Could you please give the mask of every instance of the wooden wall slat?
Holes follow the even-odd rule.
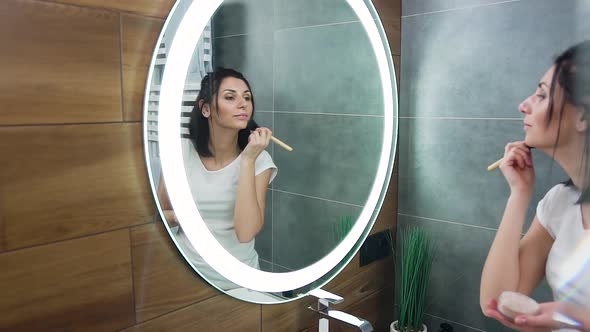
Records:
[[[305,297],[285,304],[264,305],[261,307],[262,313],[262,331],[304,331],[315,327],[319,318],[318,314],[307,308],[310,306],[317,306],[317,299],[310,297]]]
[[[357,254],[354,258],[340,274],[324,288],[329,291],[339,295],[345,298],[345,306],[355,303],[370,294],[382,289],[395,283],[395,274],[393,258],[392,256],[385,258],[362,267],[359,267],[359,255]]]
[[[386,195],[382,204],[381,209],[370,232],[370,234],[378,233],[387,229],[395,229],[397,222],[397,192],[398,182],[397,183],[398,176],[394,172],[391,176],[390,183],[388,187]]]
[[[391,50],[393,55],[401,55],[401,1],[381,0],[373,0],[373,4],[377,10],[387,35]]]
[[[253,304],[237,300],[225,295],[219,295],[214,297],[168,314],[140,324],[125,330],[121,332],[141,331],[142,332],[161,331],[172,332],[177,331],[181,332],[190,331],[217,331],[230,332],[261,331],[260,310],[260,305]]]
[[[363,267],[359,267],[359,255],[357,254],[344,270],[323,288],[328,291],[343,297],[345,301],[338,307],[347,312],[350,307],[375,293],[377,293],[394,285],[395,274],[393,261],[392,257],[380,260]],[[263,331],[292,331],[317,330],[317,321],[320,317],[307,307],[316,305],[317,299],[306,297],[289,303],[269,306],[262,306],[262,317]],[[374,310],[388,304],[387,300],[382,299],[380,304],[370,307]],[[390,301],[393,305],[393,295]]]
[[[142,15],[162,18],[166,18],[169,12],[176,1],[177,0],[41,0],[52,2],[70,4],[81,6],[85,6],[101,8],[126,12],[130,12]]]
[[[0,254],[0,288],[2,292],[0,299],[0,329],[6,331],[112,331],[133,325],[133,303],[129,230],[118,231],[11,252]]]
[[[5,229],[5,250],[7,250],[111,230],[148,222],[155,216],[155,208],[146,172],[142,146],[141,124],[120,123],[116,124],[57,126],[0,127],[0,155],[4,156],[0,161],[0,211]]]
[[[401,73],[400,69],[401,63],[401,56],[397,56],[393,56],[395,74],[396,74],[397,91],[398,95],[398,101],[399,101],[400,81]],[[396,159],[394,171],[395,171],[398,166],[397,159]],[[399,102],[398,104],[399,107]]]
[[[26,0],[2,0],[0,4],[0,39],[3,45],[0,57],[2,72],[0,79],[0,125],[99,122],[119,121],[122,119],[121,106],[121,83],[118,22],[120,16],[114,12]]]
[[[394,320],[394,286],[389,286],[362,299],[346,307],[339,305],[335,306],[335,310],[342,310],[346,312],[369,321],[373,327],[375,331],[390,331],[389,326]],[[330,320],[330,332],[350,332],[357,331],[359,330],[336,320]]]
[[[401,21],[389,20],[383,20],[382,23],[388,40],[389,46],[393,55],[401,55]]]
[[[0,254],[6,247],[6,230],[5,232],[6,227],[1,211],[0,212]],[[0,195],[0,207],[2,206],[1,197]]]
[[[395,271],[393,256],[377,261],[363,267],[359,266],[360,260],[358,252],[346,267],[330,282],[323,288],[345,298],[340,308],[345,309],[367,297],[381,292],[389,287],[392,293],[395,280]],[[262,331],[317,331],[317,323],[319,316],[307,308],[311,305],[315,306],[317,301],[309,296],[286,304],[268,305],[262,305]],[[395,229],[397,222],[397,173],[393,173],[391,178],[391,182],[380,213],[370,233],[373,234],[388,229]],[[393,304],[393,293],[390,298],[382,296],[370,303],[370,309],[382,312],[381,307],[389,304],[389,299]],[[391,318],[393,318],[393,311],[391,311]],[[377,300],[379,304],[373,304]]]
[[[146,81],[150,62],[163,24],[163,20],[155,19],[132,15],[123,14],[121,22],[123,77],[123,109],[125,121],[141,121],[143,112],[143,103]]]
[[[158,222],[151,224],[135,227],[131,230],[134,284],[135,288],[136,318],[137,322],[142,322],[172,311],[180,309],[189,305],[217,295],[222,294],[200,278],[185,261],[170,238],[162,223]]]
[[[386,332],[390,331],[389,326],[393,321],[394,313],[394,286],[389,286],[366,297],[361,299],[355,303],[348,303],[347,307],[344,303],[334,306],[334,309],[343,311],[358,317],[369,321],[373,327],[375,331]],[[329,319],[329,330],[333,332],[357,332],[358,328],[353,327],[335,319]],[[319,326],[318,322],[319,318],[326,318],[318,315],[313,323],[308,327],[301,329],[290,329],[286,327],[285,331],[291,331],[314,332],[318,331]]]
[[[318,315],[306,308],[317,301],[308,297],[281,305],[259,305],[242,302],[221,294],[198,277],[181,258],[160,223],[154,223],[155,210],[145,170],[141,123],[120,123],[141,120],[145,74],[162,22],[175,0],[1,0],[0,5],[0,38],[13,48],[0,55],[6,69],[0,81],[0,152],[5,158],[0,159],[0,252],[0,290],[11,290],[0,298],[0,330],[19,331],[41,330],[156,331],[282,331],[317,330]],[[345,302],[338,308],[368,319],[378,328],[385,327],[393,313],[393,261],[390,257],[359,268],[358,256],[325,288],[345,297]],[[375,0],[390,41],[398,76],[400,57],[401,0]],[[396,227],[397,178],[395,174],[373,232]],[[108,124],[79,125],[87,122],[119,122]],[[340,332],[337,322],[331,325]]]
[[[396,20],[401,19],[401,0],[371,0],[376,9],[381,19],[385,19]]]

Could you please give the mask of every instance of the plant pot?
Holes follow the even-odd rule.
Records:
[[[425,324],[422,325],[422,329],[419,331],[401,331],[397,326],[398,321],[397,320],[392,323],[391,322],[390,328],[390,332],[427,332],[427,328]]]

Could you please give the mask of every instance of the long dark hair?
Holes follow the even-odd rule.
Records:
[[[550,123],[554,115],[555,98],[554,97],[557,84],[562,88],[563,96],[559,105],[559,122],[557,138],[554,146],[557,147],[559,137],[563,111],[566,104],[574,105],[581,113],[583,118],[590,123],[590,117],[588,113],[590,110],[590,41],[584,41],[571,47],[557,57],[554,62],[555,69],[550,88],[547,125]],[[581,194],[577,202],[578,204],[590,201],[590,166],[589,159],[590,137],[590,127],[586,131],[584,149],[580,168],[584,170],[583,187],[581,190]],[[573,186],[571,179],[565,184]]]
[[[218,100],[218,92],[223,80],[228,77],[233,77],[244,81],[251,93],[251,101],[253,109],[251,119],[254,119],[254,114],[255,106],[253,93],[249,83],[243,74],[233,69],[218,67],[213,71],[204,76],[201,82],[200,90],[190,116],[189,128],[190,138],[198,154],[204,157],[212,157],[213,155],[209,148],[210,132],[208,119],[203,116],[202,109],[205,104],[209,104],[212,111],[214,105],[217,110]],[[250,134],[249,127],[238,131],[238,146],[242,151],[248,143],[248,138]]]

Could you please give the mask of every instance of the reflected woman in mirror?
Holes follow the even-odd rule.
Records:
[[[481,277],[480,304],[485,315],[496,319],[507,326],[519,331],[571,331],[575,330],[590,331],[590,253],[588,245],[590,240],[590,129],[590,42],[586,41],[572,47],[560,55],[539,82],[535,91],[519,105],[519,110],[524,116],[525,140],[507,144],[503,161],[500,168],[510,188],[510,193],[500,225],[484,266]],[[537,205],[535,217],[525,235],[521,238],[528,206],[532,201],[535,173],[530,148],[535,148],[550,156],[560,165],[570,178],[567,182],[554,186]],[[554,302],[542,303],[536,314],[518,315],[512,320],[500,313],[497,299],[504,290],[530,295],[545,276],[553,292]],[[578,322],[571,322],[575,327],[558,318],[561,313]],[[566,268],[573,262],[574,269]]]
[[[272,132],[267,128],[256,128],[252,126],[255,108],[254,97],[249,83],[242,74],[232,69],[219,68],[204,77],[201,82],[201,88],[191,113],[189,127],[190,139],[183,139],[183,153],[185,168],[192,194],[200,214],[214,236],[227,251],[247,265],[259,269],[258,255],[254,248],[255,236],[263,229],[267,188],[278,172],[270,154],[264,150],[268,146]],[[179,229],[176,237],[195,266],[210,282],[223,289],[229,289],[238,287],[211,269],[191,246],[184,233]],[[168,202],[162,202],[163,210],[169,223],[177,221]],[[160,180],[159,193],[160,197],[166,197],[164,183]]]

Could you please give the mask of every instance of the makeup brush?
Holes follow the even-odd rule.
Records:
[[[502,162],[504,159],[505,158],[500,158],[500,159],[493,163],[487,167],[487,171],[492,171],[499,167]],[[530,149],[529,150],[533,148],[526,146]]]
[[[493,163],[487,167],[487,171],[492,171],[499,167],[499,166],[502,162],[504,159],[505,158],[500,158],[500,159]]]
[[[277,138],[271,135],[270,139],[275,143],[277,144],[286,150],[290,152],[293,151],[293,148]],[[254,120],[250,120],[248,124],[248,128],[252,131],[260,127]]]

